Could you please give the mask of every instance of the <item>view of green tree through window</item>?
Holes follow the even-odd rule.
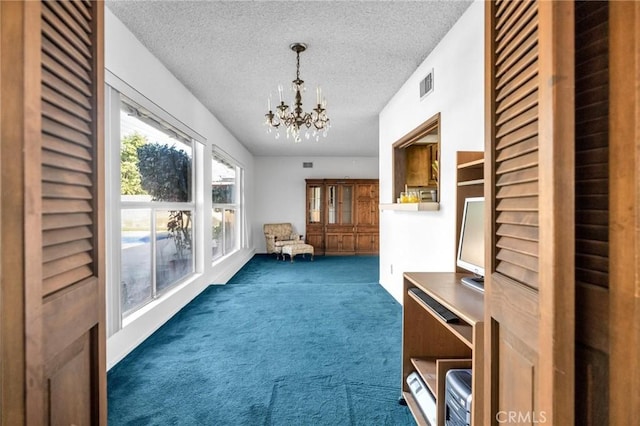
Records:
[[[188,136],[152,115],[147,111],[123,98],[120,118],[121,222],[121,300],[122,312],[126,315],[152,300],[160,293],[194,273],[193,232],[193,219],[195,208],[193,201],[193,142]]]

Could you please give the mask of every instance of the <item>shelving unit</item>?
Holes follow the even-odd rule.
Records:
[[[460,280],[469,274],[458,270],[458,273],[437,273],[417,272],[404,274],[403,333],[402,360],[402,381],[403,397],[419,425],[428,425],[427,421],[410,391],[405,379],[415,370],[436,399],[437,425],[430,426],[445,426],[445,380],[447,371],[458,368],[472,368],[472,413],[471,424],[477,426],[482,425],[483,393],[484,294],[461,284]],[[484,153],[479,151],[458,151],[456,158],[456,243],[459,239],[465,198],[482,197],[484,193]],[[446,323],[417,295],[409,290],[416,287],[424,291],[439,303],[459,317],[459,323]]]
[[[456,219],[455,250],[457,250],[457,244],[459,240],[465,198],[474,197],[482,197],[484,193],[484,153],[481,151],[458,151],[456,157],[456,163],[457,167],[456,174]],[[457,272],[463,272],[459,268]]]
[[[484,310],[483,294],[460,284],[460,279],[466,274],[450,273],[417,273],[404,273],[403,336],[402,359],[402,382],[403,396],[413,415],[419,425],[429,425],[410,392],[406,379],[411,372],[417,371],[424,382],[436,399],[437,415],[437,425],[430,426],[444,426],[445,400],[445,380],[446,372],[455,368],[473,368],[472,391],[473,395],[472,412],[472,425],[482,425],[483,395],[482,389],[483,383],[482,366],[483,362]],[[415,287],[420,288],[460,318],[460,323],[446,323],[419,298],[408,290]]]
[[[439,202],[424,202],[422,203],[384,203],[379,205],[379,209],[382,210],[409,211],[435,211],[439,210]]]

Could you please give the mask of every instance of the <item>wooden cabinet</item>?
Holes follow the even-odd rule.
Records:
[[[483,406],[483,383],[484,305],[482,293],[460,284],[460,279],[466,275],[455,273],[405,273],[403,293],[402,383],[403,397],[410,409],[418,425],[428,425],[427,421],[410,391],[405,379],[414,371],[418,373],[436,400],[437,418],[437,426],[445,426],[445,376],[447,371],[454,368],[472,368],[472,391],[473,397],[471,419],[471,425],[482,426]],[[414,288],[422,290],[458,317],[459,321],[455,323],[446,323],[420,298],[410,290]]]
[[[379,201],[378,192],[379,185],[377,179],[306,179],[306,242],[314,246],[316,254],[346,255],[361,254],[378,254],[379,217],[378,206]]]
[[[438,143],[430,143],[428,144],[415,144],[406,148],[406,184],[410,187],[437,187],[437,179],[436,168],[433,167],[433,163],[438,159]]]

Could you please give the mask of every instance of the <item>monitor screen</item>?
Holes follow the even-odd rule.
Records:
[[[481,197],[465,199],[460,235],[457,259],[457,266],[473,273],[476,277],[470,278],[472,282],[468,279],[463,282],[474,287],[481,287],[483,281],[484,273],[484,198]]]

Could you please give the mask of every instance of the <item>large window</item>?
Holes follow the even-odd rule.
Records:
[[[212,261],[216,260],[231,253],[239,248],[241,244],[241,234],[240,221],[241,215],[240,205],[242,190],[242,168],[214,152],[212,160]]]
[[[120,124],[120,243],[121,247],[120,290],[121,311],[125,315],[134,311],[155,298],[161,293],[194,273],[193,225],[195,210],[193,188],[194,174],[194,141],[178,129],[154,116],[148,111],[128,99],[121,97]]]

